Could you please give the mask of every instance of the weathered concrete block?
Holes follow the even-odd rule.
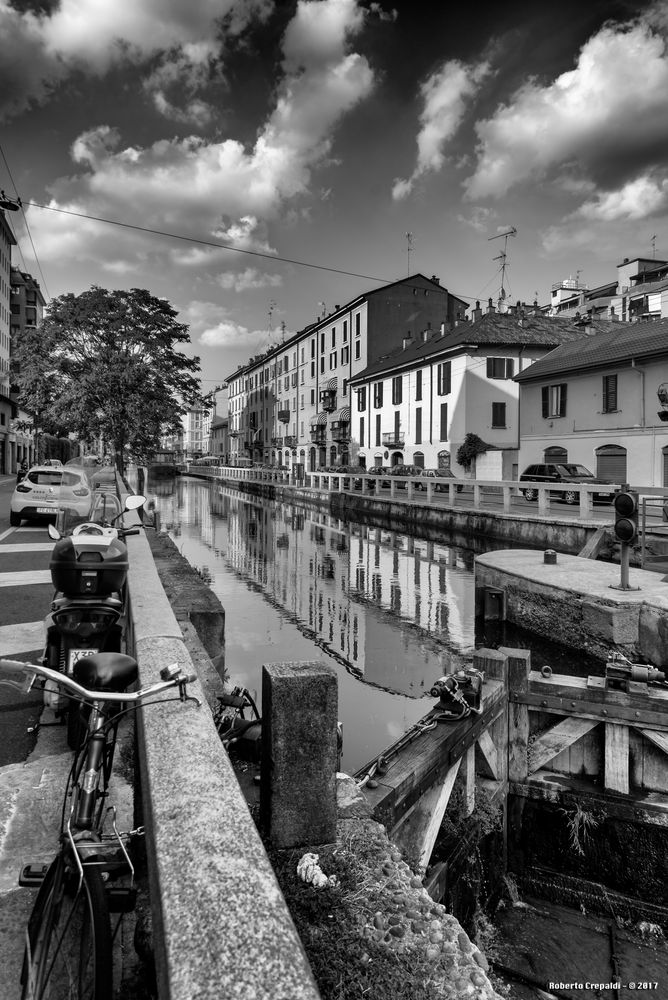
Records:
[[[337,810],[339,819],[349,819],[357,817],[364,818],[369,818],[372,813],[371,807],[356,782],[354,778],[342,772],[337,772],[336,777]]]
[[[599,648],[605,656],[605,650],[611,646],[626,650],[634,655],[638,647],[639,605],[622,606],[618,605],[608,605],[594,601],[583,600],[582,604],[583,618],[583,634],[588,637],[590,647]]]
[[[262,674],[262,703],[263,739],[260,819],[274,845],[282,848],[335,842],[337,815],[336,792],[338,694],[336,672],[320,662],[264,664]]]
[[[668,608],[643,604],[640,609],[638,632],[638,652],[643,661],[647,661],[660,667],[668,666]]]

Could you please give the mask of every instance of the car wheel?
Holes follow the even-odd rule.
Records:
[[[579,503],[579,496],[578,492],[574,491],[565,491],[563,494],[563,498],[566,503],[572,505]]]
[[[19,527],[21,523],[21,517],[18,513],[10,512],[9,522],[10,520],[10,526],[15,527]]]
[[[533,501],[537,500],[537,490],[531,488],[523,490],[524,498],[528,501]]]

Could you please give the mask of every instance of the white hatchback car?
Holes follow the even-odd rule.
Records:
[[[10,526],[18,527],[22,520],[41,519],[50,516],[56,517],[59,507],[67,507],[76,510],[79,515],[86,516],[91,507],[92,495],[90,484],[83,469],[76,468],[61,468],[43,465],[31,467],[24,478],[15,488],[10,503]]]

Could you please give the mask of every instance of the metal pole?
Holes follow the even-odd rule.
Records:
[[[629,576],[630,554],[630,546],[626,543],[622,541],[621,546],[620,560],[621,576],[621,580],[620,589],[625,590],[629,590]]]

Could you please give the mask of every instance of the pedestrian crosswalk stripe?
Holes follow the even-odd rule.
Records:
[[[0,626],[0,657],[10,657],[23,653],[42,649],[45,642],[45,628],[44,621],[14,623],[10,625]]]
[[[42,542],[34,543],[27,542],[23,544],[0,544],[0,556],[7,553],[19,553],[42,552],[52,551],[53,547],[53,542],[45,543]]]
[[[0,587],[12,587],[25,586],[39,584],[51,583],[51,574],[50,570],[28,570],[22,571],[0,573]]]

